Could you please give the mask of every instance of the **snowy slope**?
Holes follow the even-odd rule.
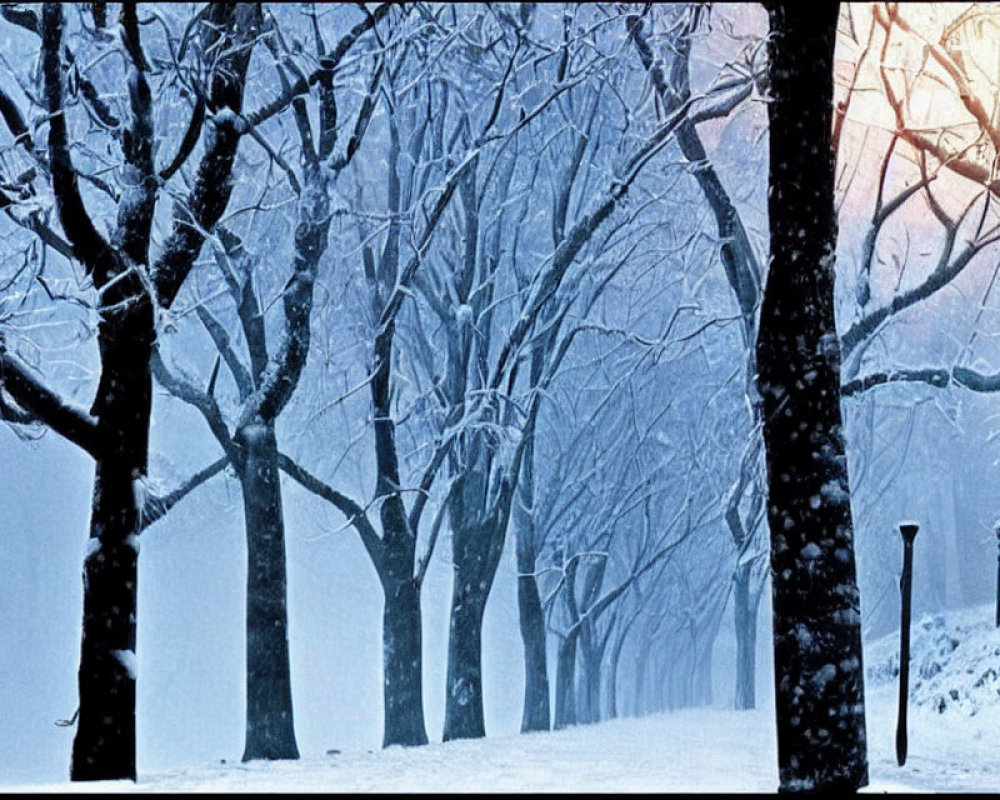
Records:
[[[482,740],[431,744],[422,748],[333,752],[325,758],[273,764],[214,763],[182,770],[142,773],[139,783],[63,784],[0,787],[0,791],[83,792],[376,792],[412,791],[427,792],[774,792],[777,782],[773,712],[767,708],[745,713],[713,708],[682,711],[640,719],[624,719],[552,733],[492,737]],[[898,634],[867,644],[867,717],[871,784],[866,791],[1000,792],[1000,750],[994,742],[1000,726],[1000,694],[996,674],[1000,667],[1000,634],[992,626],[993,609],[987,606],[916,621],[912,633],[912,687],[908,763],[899,769],[894,753],[898,659]]]
[[[986,605],[922,618],[911,626],[910,706],[934,711],[948,719],[956,717],[973,717],[982,710],[994,708],[1000,703],[1000,631],[994,625],[994,607]],[[878,640],[868,648],[869,680],[872,685],[895,684],[899,672],[898,637],[897,633]]]
[[[994,606],[986,605],[920,618],[911,625],[911,649],[909,719],[909,758],[902,770],[894,765],[894,735],[898,701],[899,636],[898,631],[869,644],[866,649],[868,728],[873,763],[885,763],[887,775],[893,772],[924,785],[931,785],[935,790],[1000,792],[1000,757],[995,738],[1000,727],[1000,632],[994,626]]]

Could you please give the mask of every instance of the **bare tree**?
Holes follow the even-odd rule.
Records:
[[[717,550],[724,541],[710,535],[721,521],[712,472],[719,472],[708,452],[702,419],[687,423],[694,435],[675,437],[689,411],[686,407],[671,415],[670,374],[685,372],[691,359],[672,360],[655,368],[642,347],[628,359],[611,346],[605,360],[594,358],[591,348],[581,348],[596,373],[611,380],[608,389],[599,392],[600,378],[581,373],[580,355],[569,368],[574,377],[565,379],[551,399],[542,440],[548,467],[539,473],[536,522],[545,532],[539,569],[550,627],[558,643],[555,726],[594,722],[617,713],[616,685],[619,661],[627,635],[646,608],[688,610],[686,631],[674,655],[690,660],[684,680],[707,696],[707,684],[696,673],[711,674],[705,667],[728,594],[725,580],[719,581],[729,563]],[[652,659],[652,639],[645,638],[646,646],[629,661]],[[672,590],[687,581],[691,592],[686,599]]]
[[[566,92],[555,106],[567,124],[565,160],[554,169],[551,215],[552,244],[539,268],[518,261],[512,268],[520,276],[513,319],[500,338],[486,326],[502,321],[498,312],[476,313],[475,305],[470,306],[477,334],[471,341],[481,355],[468,383],[478,400],[470,406],[476,439],[459,441],[452,466],[471,495],[457,488],[450,501],[455,507],[450,514],[458,592],[453,599],[453,622],[450,652],[446,738],[483,735],[478,630],[504,540],[512,499],[503,486],[515,487],[518,475],[490,432],[501,429],[514,437],[505,452],[516,456],[529,450],[533,429],[530,414],[520,424],[508,397],[520,387],[531,395],[540,392],[539,375],[557,373],[562,356],[581,327],[567,322],[569,313],[580,320],[624,263],[614,256],[602,262],[595,254],[613,252],[638,212],[623,199],[638,181],[642,169],[665,147],[699,101],[705,114],[718,113],[718,97],[688,98],[640,141],[640,145],[610,168],[616,177],[609,182],[590,169],[581,169],[598,146],[599,137],[591,131],[594,115],[635,117],[637,110],[621,91],[610,98],[581,86],[580,92]],[[523,536],[519,543],[521,615],[526,624],[522,632],[531,663],[527,665],[525,728],[542,725],[542,647],[538,644],[537,606],[531,589],[533,544]],[[578,36],[589,33],[590,18],[569,13],[562,16],[562,56],[551,65],[559,86],[571,75],[587,76],[588,62],[600,67],[601,61],[584,48],[579,55],[574,48]],[[575,306],[567,287],[579,292],[579,263],[599,269],[595,287]],[[492,254],[488,246],[479,246],[480,275],[485,275],[493,293]],[[530,359],[529,375],[516,371],[520,358]],[[607,28],[616,19],[599,17],[592,28]],[[609,44],[616,60],[609,63],[619,71],[618,52]],[[468,225],[464,242],[475,241]],[[465,364],[475,364],[478,359],[462,356]],[[479,497],[473,512],[469,497]],[[474,287],[470,296],[483,296]],[[624,84],[620,76],[609,80]]]
[[[754,346],[762,285],[761,269],[740,214],[708,156],[695,123],[730,114],[756,90],[764,90],[767,81],[762,40],[750,44],[735,63],[719,76],[717,102],[699,109],[678,129],[677,142],[684,157],[695,167],[694,176],[714,216],[722,264],[741,317],[741,330],[746,358],[744,376],[746,396],[751,418],[751,434],[742,456],[739,474],[727,494],[726,520],[738,558],[732,577],[737,651],[735,707],[739,709],[755,708],[756,626],[760,587],[754,588],[762,559],[756,556],[763,517],[759,500],[762,496],[764,477],[759,434],[762,416],[761,400],[754,383],[757,368]],[[668,113],[691,97],[689,64],[692,42],[710,11],[704,6],[677,7],[666,19],[665,29],[652,41],[646,22],[637,14],[630,18],[629,33],[655,89],[660,113]],[[671,60],[657,59],[652,46],[654,40]]]
[[[861,88],[875,88],[884,100],[893,123],[880,156],[875,196],[856,269],[856,316],[842,336],[845,361],[844,396],[853,396],[884,383],[913,380],[940,388],[953,383],[975,391],[992,392],[991,375],[957,362],[953,368],[875,368],[860,376],[872,343],[882,341],[894,320],[907,318],[905,312],[923,307],[983,259],[1000,238],[1000,223],[995,210],[995,185],[989,169],[999,140],[995,123],[983,109],[981,82],[998,80],[971,56],[963,58],[959,48],[968,26],[992,14],[987,8],[962,12],[942,28],[938,42],[930,41],[908,23],[903,10],[890,4],[872,4],[869,38],[857,43],[862,48],[838,108],[840,189],[845,201],[855,186],[854,176],[862,156],[851,152],[852,141],[841,132],[859,124],[852,112]],[[921,278],[903,290],[904,272],[915,272],[921,257],[905,241],[900,249],[893,224],[917,208],[925,220],[933,219],[939,229],[936,236],[927,231],[925,239],[935,242],[933,253],[936,262]],[[969,126],[933,119],[912,119],[910,96],[919,88],[929,86],[958,100],[977,129],[974,137],[964,131]],[[891,56],[890,45],[897,36],[909,51],[917,48],[925,55],[916,68],[907,68]],[[895,291],[880,303],[872,287],[874,280],[889,280]],[[863,126],[865,143],[878,131],[877,124]],[[873,70],[877,84],[869,87],[863,77]],[[955,175],[958,179],[960,204],[955,208]],[[880,58],[876,66],[869,63],[875,54]],[[979,185],[975,193],[964,188]]]
[[[496,94],[481,100],[487,111],[471,128],[466,106],[476,103],[454,88],[452,78],[434,73],[439,61],[457,72],[468,66],[467,57],[480,58],[474,38],[458,41],[449,33],[467,25],[473,32],[485,20],[481,8],[459,18],[453,8],[419,14],[410,37],[385,75],[380,100],[385,113],[386,169],[374,178],[385,189],[381,197],[358,184],[354,250],[360,254],[360,273],[365,289],[365,327],[370,365],[357,385],[368,390],[373,441],[371,456],[376,470],[373,502],[363,505],[298,466],[282,463],[291,476],[339,509],[358,532],[379,576],[385,599],[383,619],[385,746],[396,744],[415,745],[427,742],[423,711],[420,591],[440,530],[443,510],[436,515],[422,548],[418,546],[421,522],[440,471],[458,433],[454,428],[462,413],[452,408],[445,415],[442,434],[410,460],[400,440],[399,428],[410,418],[400,387],[419,379],[398,354],[413,324],[409,304],[424,263],[435,246],[439,226],[455,195],[479,161],[540,112],[537,108],[511,126],[498,117],[510,72],[503,74]],[[365,211],[362,205],[376,201],[383,203],[377,212]],[[368,507],[377,507],[378,527],[368,518]],[[410,485],[404,468],[416,476]],[[427,113],[431,104],[437,104],[437,114]],[[372,220],[385,220],[385,224],[373,227]]]
[[[266,43],[274,58],[281,94],[258,113],[246,117],[246,130],[272,160],[277,161],[295,200],[290,276],[281,291],[284,331],[277,348],[269,347],[259,286],[265,279],[259,268],[261,253],[251,254],[243,238],[221,224],[215,238],[215,260],[226,292],[233,307],[247,355],[241,357],[224,323],[203,304],[196,306],[197,317],[219,353],[204,391],[168,367],[156,352],[152,363],[157,380],[174,396],[192,405],[204,416],[209,428],[235,472],[242,489],[248,550],[247,613],[247,697],[244,760],[297,758],[288,649],[284,519],[278,468],[297,469],[278,447],[275,424],[298,387],[309,353],[313,291],[326,250],[332,216],[329,186],[357,153],[371,116],[382,67],[374,65],[350,133],[341,147],[337,96],[332,83],[359,40],[387,16],[389,5],[381,5],[350,28],[329,52],[312,10],[316,70],[313,79],[294,60],[276,19],[269,13]],[[262,124],[290,105],[299,141],[296,171],[265,139]],[[239,400],[228,421],[216,397],[217,374],[225,362]],[[305,91],[313,84],[317,89],[319,130],[314,132]]]
[[[190,21],[186,38],[202,87],[201,114],[194,113],[192,134],[169,165],[158,170],[153,160],[153,93],[149,82],[157,73],[144,52],[134,3],[124,5],[121,14],[121,59],[129,85],[127,121],[117,123],[122,156],[123,191],[115,195],[118,217],[110,241],[100,234],[89,215],[71,153],[65,62],[73,57],[65,46],[63,8],[49,3],[39,13],[27,9],[9,10],[7,18],[41,36],[42,99],[48,118],[46,170],[68,248],[59,247],[82,265],[98,296],[100,379],[89,411],[74,408],[46,386],[9,350],[2,351],[2,390],[15,408],[14,420],[38,419],[92,455],[96,465],[90,537],[84,569],[84,618],[79,680],[80,708],[71,769],[72,780],[135,778],[135,643],[138,536],[147,466],[151,392],[150,359],[157,331],[156,310],[170,308],[189,272],[205,236],[226,207],[231,189],[230,174],[240,136],[237,118],[242,107],[245,78],[259,22],[254,7],[217,5]],[[203,128],[204,150],[190,193],[175,204],[172,230],[155,259],[148,253],[159,184],[169,180],[190,155]],[[21,122],[24,114],[6,113],[5,119],[21,146],[33,146]],[[110,123],[110,113],[95,94],[86,106]]]

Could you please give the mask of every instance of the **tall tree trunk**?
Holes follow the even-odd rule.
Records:
[[[590,723],[596,723],[602,720],[601,707],[601,671],[602,653],[598,650],[595,655],[586,657],[587,665],[584,672],[587,701],[587,714],[586,721]]]
[[[402,578],[394,574],[383,579],[385,598],[383,620],[383,655],[384,659],[383,678],[384,724],[383,748],[393,745],[414,746],[428,744],[423,708],[422,671],[422,638],[420,596],[420,584],[404,572]]]
[[[769,6],[772,36],[769,40],[772,101],[769,105],[770,141],[770,185],[769,206],[772,259],[763,300],[757,349],[768,474],[768,510],[771,550],[778,761],[781,791],[855,790],[868,783],[859,598],[856,578],[848,474],[839,401],[840,348],[835,326],[833,298],[836,231],[832,142],[832,68],[838,9],[836,5],[807,6],[784,4]]]
[[[90,537],[84,568],[83,628],[78,679],[80,706],[71,764],[72,781],[135,778],[135,677],[136,617],[139,511],[143,483],[147,473],[151,396],[150,350],[155,336],[151,302],[136,280],[124,280],[105,297],[110,306],[99,325],[98,339],[101,361],[101,377],[92,410],[107,446],[96,462]]]
[[[240,476],[244,501],[248,558],[246,614],[247,638],[246,665],[246,724],[243,762],[255,759],[295,759],[299,757],[294,730],[287,628],[286,563],[283,516],[278,469],[277,449],[273,426],[255,423],[238,430],[235,440],[241,450]]]
[[[735,707],[739,710],[749,710],[755,708],[757,617],[761,592],[752,588],[752,561],[748,561],[737,567],[734,577],[734,619],[736,639],[736,684]]]
[[[577,724],[577,719],[575,697],[575,686],[577,651],[577,635],[574,630],[561,641],[558,650],[556,680],[555,717],[553,728],[557,730]]]
[[[578,721],[582,724],[592,724],[600,721],[600,692],[601,680],[600,669],[603,658],[603,649],[594,641],[597,637],[591,625],[585,623],[581,629],[579,644],[580,656],[580,675],[577,711]]]
[[[550,704],[547,668],[546,636],[544,616],[537,581],[534,575],[535,565],[534,552],[529,557],[522,555],[521,536],[519,531],[518,548],[518,602],[520,631],[524,647],[525,669],[525,683],[521,732],[548,730],[550,726]]]
[[[487,492],[490,454],[482,442],[476,442],[466,455],[465,467],[451,499],[449,515],[452,525],[452,557],[454,565],[446,692],[446,701],[443,737],[445,741],[461,738],[477,738],[485,735],[482,678],[482,628],[484,612],[499,564],[511,510],[514,487],[507,483],[492,500]]]
[[[169,309],[203,243],[202,231],[212,229],[227,205],[232,183],[228,180],[239,137],[232,119],[219,118],[196,175],[189,203],[185,203],[157,264],[150,268],[148,255],[157,181],[152,161],[152,116],[134,6],[125,5],[122,34],[134,68],[128,70],[130,121],[122,127],[126,182],[111,243],[103,238],[88,215],[71,157],[63,85],[63,10],[59,4],[46,3],[39,18],[31,12],[42,41],[40,68],[48,117],[48,162],[59,220],[74,254],[93,283],[100,299],[98,337],[101,371],[91,415],[95,418],[98,442],[78,443],[94,456],[96,463],[90,537],[84,568],[83,630],[79,674],[80,709],[70,771],[72,780],[135,778],[135,667],[138,531],[147,471],[151,399],[151,350],[155,337],[153,295],[162,307]],[[240,112],[244,76],[253,46],[223,46],[229,55],[219,57],[211,73],[211,107]],[[239,41],[252,27],[253,5],[215,4],[207,14],[214,34],[230,44],[237,28]]]
[[[453,529],[454,571],[449,639],[445,719],[443,737],[444,741],[463,738],[477,738],[485,736],[482,681],[482,647],[481,642],[482,624],[485,607],[494,574],[488,574],[484,548],[487,543],[487,532],[479,525],[458,525]]]
[[[620,659],[620,648],[614,648],[608,670],[608,678],[605,684],[605,693],[606,719],[616,719],[619,715],[618,705],[617,682],[618,666]]]
[[[648,710],[648,694],[646,690],[648,661],[650,657],[648,649],[641,649],[636,653],[635,662],[635,673],[633,687],[633,703],[632,716],[641,717],[646,715]]]
[[[611,653],[607,684],[607,713],[609,720],[619,717],[618,673],[621,662],[621,655],[630,629],[637,616],[633,616],[616,637]]]
[[[696,667],[694,691],[694,706],[710,706],[712,702],[712,645],[715,637],[706,637],[706,641],[702,645],[696,661]]]
[[[518,485],[519,501],[514,505],[517,567],[518,571],[517,591],[520,631],[524,648],[525,682],[521,732],[548,730],[550,726],[550,705],[547,669],[546,634],[544,615],[537,581],[535,576],[536,566],[535,531],[532,517],[534,448],[532,439],[525,448],[521,480]]]

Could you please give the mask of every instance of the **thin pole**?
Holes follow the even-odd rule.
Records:
[[[910,629],[912,582],[913,544],[919,526],[915,523],[900,523],[899,527],[903,542],[903,568],[900,585],[901,589],[900,668],[898,718],[896,734],[896,751],[898,766],[904,766],[907,755],[907,717],[910,647]]]

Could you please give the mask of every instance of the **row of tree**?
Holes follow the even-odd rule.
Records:
[[[3,354],[3,416],[17,426],[44,424],[96,459],[94,500],[85,570],[79,713],[72,778],[134,777],[136,583],[139,534],[192,490],[226,469],[241,483],[247,540],[247,759],[296,757],[288,652],[282,472],[335,507],[361,539],[383,586],[384,744],[427,742],[422,706],[420,587],[445,525],[454,572],[444,738],[484,735],[481,626],[511,517],[516,515],[520,610],[526,647],[525,730],[550,727],[546,635],[559,636],[555,725],[576,721],[575,684],[590,686],[580,718],[596,719],[599,677],[613,627],[619,655],[628,631],[607,610],[642,587],[710,517],[710,497],[680,485],[651,440],[659,414],[619,441],[594,439],[610,404],[628,394],[634,427],[645,402],[662,402],[662,377],[648,372],[665,348],[696,338],[681,307],[664,329],[649,299],[620,291],[639,279],[657,285],[685,240],[659,223],[680,173],[667,158],[679,129],[727,114],[753,90],[755,75],[735,72],[704,95],[649,93],[645,67],[653,40],[687,41],[704,14],[690,10],[428,8],[291,10],[217,4],[190,14],[123,6],[117,22],[98,4],[88,7],[3,8],[7,23],[36,37],[41,67],[36,76],[13,72],[2,103],[11,141],[3,207],[22,235],[23,266],[10,277]],[[168,393],[199,410],[222,454],[168,491],[148,474],[153,377]],[[53,308],[97,327],[96,397],[87,411],[61,396],[30,356],[55,344],[33,321]],[[344,482],[308,449],[292,458],[280,445],[281,419],[330,418],[331,409],[369,421],[364,439],[339,437],[364,479]],[[621,458],[631,490],[567,476],[586,490],[554,522],[566,478],[549,468],[539,425],[557,433],[565,413],[584,415],[571,428],[604,469]],[[349,352],[308,379],[351,387],[341,395],[311,391],[295,418],[286,413],[306,378],[314,331]],[[602,373],[615,375],[580,406],[546,403],[552,392],[577,392]],[[181,365],[170,336],[193,337],[192,324],[212,349],[182,347],[203,363]],[[686,77],[688,50],[681,48],[671,69]],[[644,518],[641,546],[624,534]],[[542,599],[540,575],[559,575]],[[127,97],[108,91],[125,74]],[[585,380],[567,381],[570,364]],[[329,301],[316,307],[317,285]]]
[[[966,369],[869,371],[862,356],[891,320],[948,285],[994,240],[985,199],[976,235],[956,255],[955,238],[976,207],[950,218],[929,187],[942,169],[988,184],[975,161],[915,132],[883,57],[882,88],[896,118],[857,282],[857,316],[839,340],[834,323],[835,151],[856,93],[857,76],[834,116],[831,79],[836,13],[811,23],[783,6],[771,8],[771,54],[759,37],[726,38],[724,19],[706,7],[405,6],[305,7],[212,4],[196,10],[123,4],[117,21],[98,4],[0,8],[25,55],[38,54],[38,70],[8,68],[0,83],[0,108],[10,139],[0,159],[0,200],[9,230],[0,321],[0,413],[19,433],[44,425],[93,456],[96,468],[87,556],[73,779],[135,777],[136,584],[139,535],[189,493],[222,472],[233,476],[242,490],[247,547],[246,758],[297,758],[290,676],[282,473],[333,507],[363,545],[383,589],[383,744],[424,744],[421,589],[440,541],[453,570],[444,739],[483,736],[482,620],[509,533],[513,538],[525,668],[524,731],[708,701],[713,643],[730,599],[736,624],[736,707],[754,706],[757,615],[771,550],[782,786],[863,785],[865,766],[859,607],[840,400],[899,380],[990,387],[989,378]],[[711,162],[698,125],[730,119],[769,93],[771,269],[765,282],[760,208],[726,190],[725,170],[750,166]],[[873,260],[894,212],[923,196],[946,231],[940,264],[911,289],[874,304]],[[167,489],[148,472],[154,381],[173,399],[198,410],[219,454]],[[898,140],[922,152],[920,180],[887,199],[885,177]],[[88,331],[77,370],[38,357],[66,344],[51,329],[67,323]],[[698,48],[720,47],[725,65],[704,78],[691,55]],[[908,30],[896,6],[875,6],[872,27]],[[742,154],[753,147],[752,133],[735,117],[724,130]],[[85,391],[94,397],[86,411],[69,398]]]

